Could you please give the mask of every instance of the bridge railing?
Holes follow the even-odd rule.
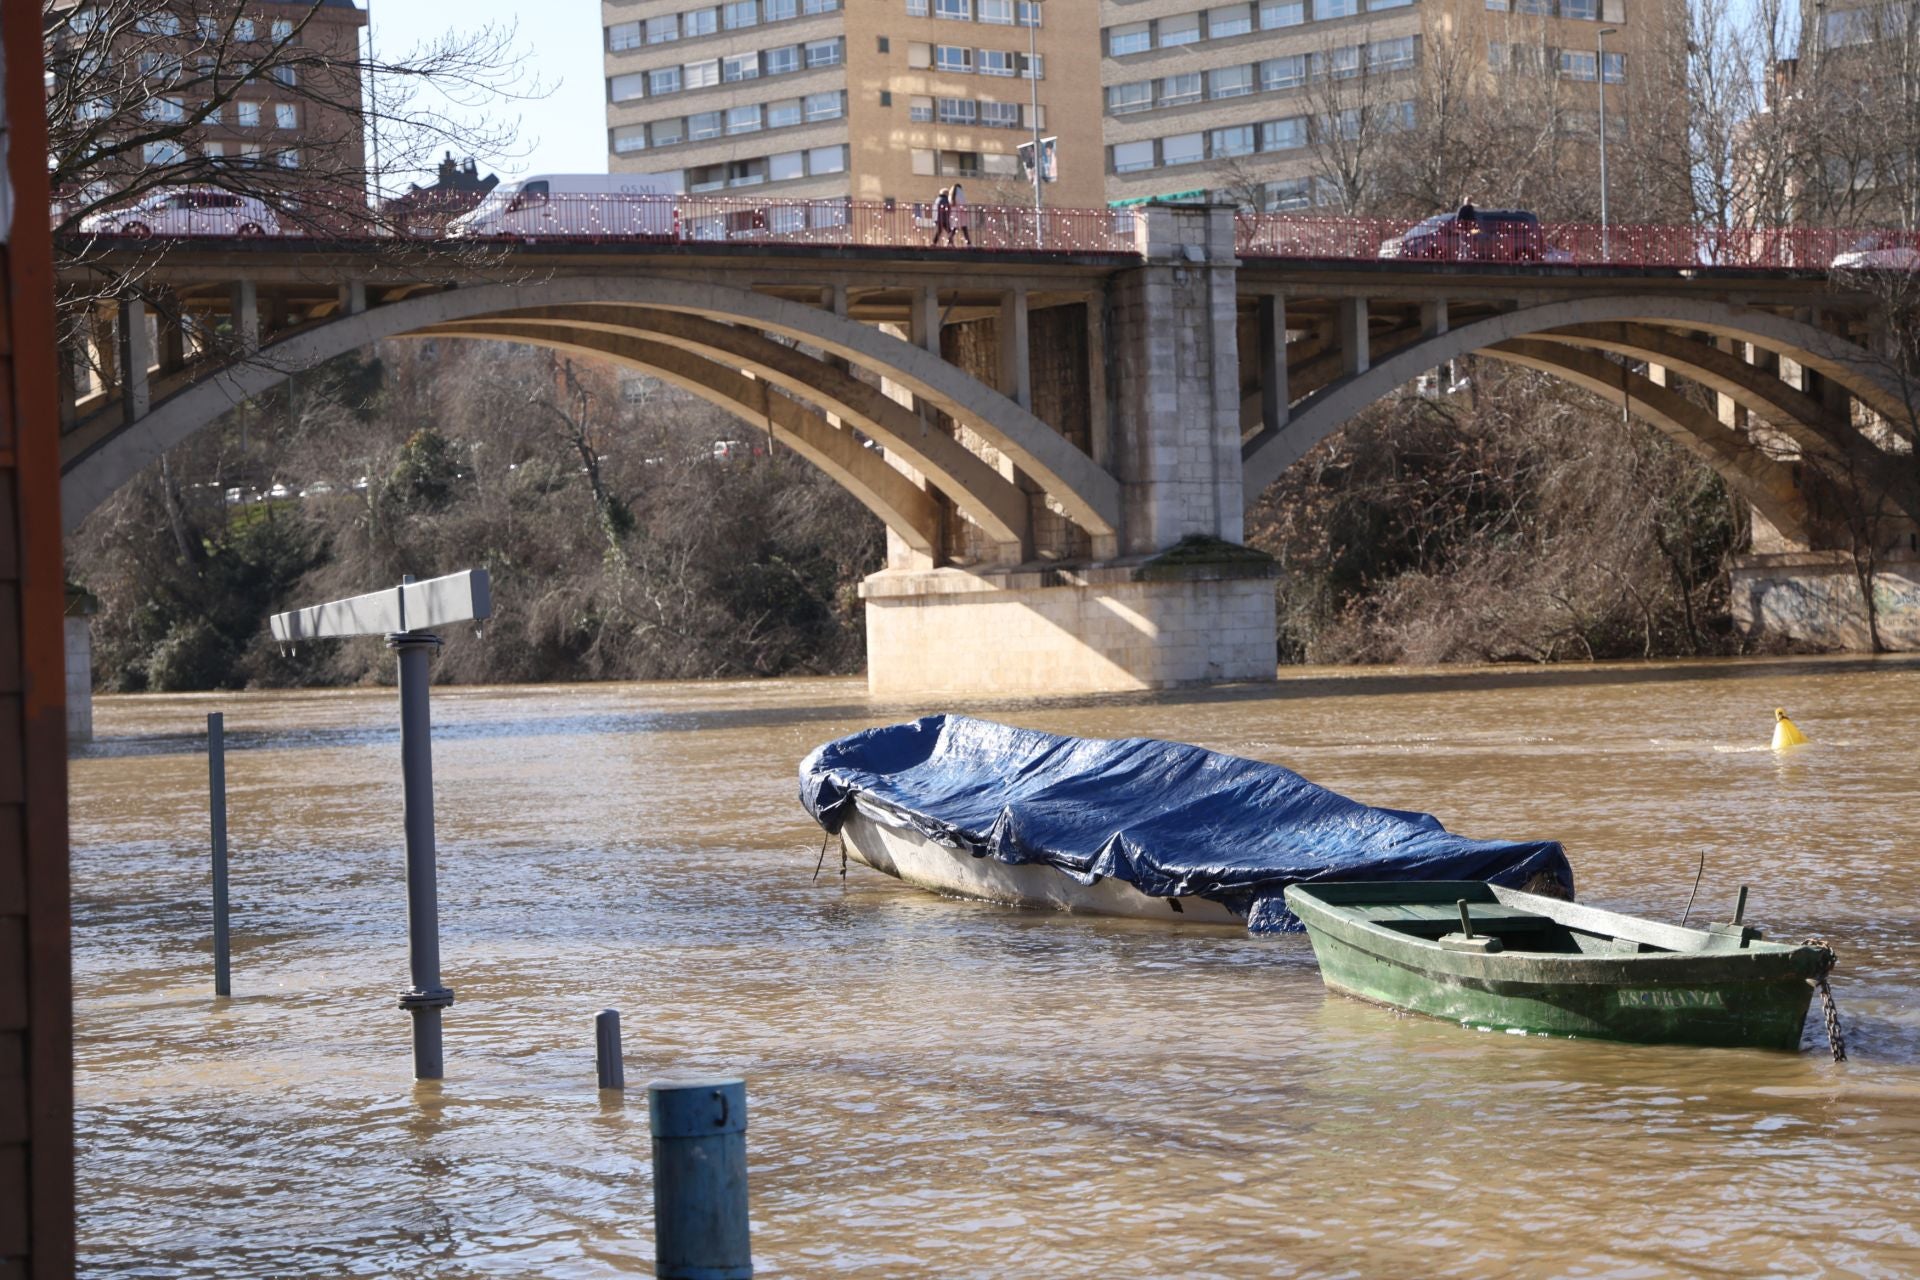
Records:
[[[1920,268],[1920,233],[1810,228],[1730,228],[1554,223],[1531,224],[1495,223],[1472,231],[1426,226],[1412,219],[1315,217],[1284,214],[1240,214],[1237,223],[1237,249],[1243,258],[1350,260],[1454,261],[1499,264],[1608,266],[1693,269],[1826,269],[1832,266]]]

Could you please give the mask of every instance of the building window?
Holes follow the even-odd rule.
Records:
[[[682,16],[682,34],[686,39],[715,34],[718,29],[718,11],[713,8],[705,8],[688,12]]]
[[[611,149],[616,154],[624,154],[645,150],[647,145],[645,125],[629,125],[614,128],[611,132]]]
[[[768,159],[768,173],[770,181],[784,181],[805,177],[805,154],[799,150],[772,155]]]
[[[179,142],[169,141],[147,142],[143,148],[143,157],[148,164],[161,165],[178,163],[185,158],[186,152]]]
[[[1353,78],[1359,74],[1361,63],[1360,46],[1349,45],[1335,48],[1324,54],[1317,52],[1309,56],[1313,74],[1335,79]]]
[[[1200,16],[1197,12],[1174,17],[1160,19],[1157,25],[1157,45],[1162,48],[1175,47],[1198,42],[1200,38]]]
[[[728,108],[725,117],[725,132],[729,135],[743,134],[760,131],[762,124],[762,109],[760,104],[748,104]]]
[[[1358,13],[1358,0],[1314,0],[1314,16],[1318,21],[1352,16]]]
[[[1610,84],[1624,84],[1626,79],[1625,71],[1626,53],[1609,52],[1604,55],[1603,64],[1604,82]]]
[[[1223,38],[1245,34],[1253,31],[1252,10],[1248,4],[1236,4],[1209,10],[1207,14],[1207,33],[1209,38]]]
[[[1172,166],[1198,162],[1204,159],[1204,149],[1205,137],[1203,133],[1196,132],[1162,139],[1162,164]]]
[[[807,94],[804,100],[804,111],[808,122],[815,122],[840,118],[844,113],[843,98],[839,90]]]
[[[199,16],[196,21],[197,36],[202,43],[218,42],[222,36],[223,24],[219,18],[208,16]],[[83,10],[73,14],[69,24],[76,35],[83,35],[91,32],[94,28],[94,15],[91,11]]]
[[[1117,174],[1146,170],[1154,167],[1154,144],[1152,140],[1116,144],[1111,149],[1113,171]]]
[[[284,130],[294,130],[298,128],[298,112],[297,105],[293,103],[281,102],[275,104],[275,124],[277,128]]]
[[[768,50],[765,54],[766,72],[769,76],[797,72],[801,65],[801,53],[798,45],[789,45]]]
[[[1296,150],[1308,145],[1306,117],[1292,117],[1285,119],[1265,122],[1261,126],[1261,151]]]
[[[1161,81],[1159,103],[1162,107],[1179,105],[1199,101],[1202,93],[1201,72],[1193,72],[1164,77]]]
[[[716,85],[720,83],[720,72],[718,58],[685,65],[682,70],[682,84],[687,91]]]
[[[285,44],[293,38],[293,25],[290,19],[276,19],[272,21],[270,29],[272,42],[276,44]]]
[[[1255,151],[1255,128],[1251,124],[1213,130],[1211,136],[1211,153],[1214,158],[1223,158],[1247,155]]]
[[[879,90],[879,105],[884,108],[893,106],[891,90]]]
[[[978,51],[979,60],[978,69],[980,75],[1014,77],[1017,72],[1014,54],[1008,51],[983,49]]]
[[[675,145],[685,140],[684,121],[678,117],[654,122],[649,127],[651,142],[654,147],[661,147]]]
[[[1567,19],[1595,21],[1598,17],[1598,7],[1597,0],[1560,0],[1560,17]]]
[[[1305,84],[1307,77],[1307,56],[1297,54],[1267,60],[1260,65],[1261,86],[1264,91],[1271,91],[1295,88]]]
[[[645,21],[645,40],[649,45],[674,41],[680,38],[679,14],[670,14],[659,17],[650,18]]]
[[[979,104],[979,120],[982,127],[1016,129],[1022,126],[1022,113],[1020,104],[1014,103],[983,102]]]
[[[680,67],[666,67],[647,72],[647,92],[649,96],[659,96],[679,92],[682,86],[682,76]],[[615,83],[625,80],[638,81],[640,77],[636,74],[630,77],[615,77]],[[635,91],[625,95],[625,98],[639,97],[637,86]],[[621,94],[616,93],[614,101],[624,100]]]
[[[842,61],[841,52],[841,43],[837,38],[809,42],[804,46],[806,67],[817,68],[837,65]]]
[[[936,102],[937,110],[936,118],[940,123],[953,124],[973,124],[977,117],[977,111],[974,101],[970,99],[940,98]]]
[[[690,114],[686,119],[687,139],[694,141],[704,140],[723,136],[723,122],[722,113],[718,111],[708,111]]]
[[[1558,73],[1564,78],[1582,81],[1592,81],[1596,78],[1597,64],[1597,55],[1593,52],[1573,50],[1560,50],[1558,58]]]
[[[1269,184],[1266,190],[1266,204],[1268,211],[1288,211],[1309,208],[1312,203],[1312,184],[1309,178],[1295,178]]]
[[[971,0],[934,0],[934,16],[938,18],[963,21],[972,21]]]
[[[232,29],[233,38],[238,41],[253,41],[256,37],[254,20],[243,16],[234,21]]]
[[[929,97],[916,96],[910,99],[909,118],[911,123],[929,123],[933,121],[934,115],[934,109],[933,100]]]
[[[934,47],[934,66],[941,71],[957,73],[967,73],[972,71],[973,49],[964,46],[938,45]]]
[[[802,123],[802,108],[800,98],[782,100],[768,104],[766,110],[766,124],[769,129],[774,129],[794,126]]]
[[[1014,0],[977,0],[976,9],[976,18],[980,23],[992,25],[1014,25]]]
[[[1368,70],[1385,72],[1411,68],[1415,62],[1415,39],[1412,35],[1373,43],[1366,46]]]
[[[1504,12],[1509,10],[1509,0],[1485,0],[1485,6],[1488,11],[1495,11]]]
[[[1109,86],[1106,93],[1107,109],[1110,114],[1123,114],[1135,111],[1150,109],[1152,105],[1152,81],[1139,81],[1126,84]]]
[[[164,123],[177,123],[184,120],[184,105],[180,99],[162,97],[154,97],[147,100],[143,107],[143,115],[147,120]]]
[[[606,28],[606,44],[609,51],[618,52],[640,47],[643,42],[642,25],[638,20],[614,25]]]
[[[797,0],[763,0],[763,18],[768,23],[795,19],[798,15],[798,7]]]
[[[1209,73],[1209,95],[1213,100],[1247,95],[1253,92],[1254,82],[1254,69],[1250,64],[1241,66],[1215,69]]]
[[[1260,7],[1261,28],[1265,30],[1301,25],[1306,21],[1305,0],[1261,0]]]
[[[752,27],[758,24],[758,0],[730,0],[722,8],[722,26],[728,30],[734,30]]]
[[[1045,55],[1036,54],[1032,55],[1022,54],[1016,54],[1021,77],[1036,80],[1045,78],[1044,61]]]
[[[1494,74],[1504,74],[1511,70],[1511,56],[1507,42],[1489,40],[1488,45],[1488,68]]]
[[[802,12],[806,15],[818,15],[837,11],[840,7],[840,0],[802,0]]]
[[[236,104],[236,123],[239,127],[248,128],[259,128],[261,121],[261,103],[252,101],[240,101]]]
[[[736,55],[730,55],[722,59],[722,80],[731,83],[758,78],[760,73],[759,56],[756,52]]]
[[[912,17],[927,17],[929,12],[928,0],[906,0],[907,16]]]
[[[300,154],[298,150],[293,148],[288,148],[275,153],[275,160],[281,167],[291,169],[300,167]]]
[[[1139,22],[1108,28],[1108,54],[1115,57],[1147,52],[1152,48],[1150,23]]]
[[[1042,6],[1034,0],[1017,0],[1017,26],[1039,28],[1043,26]]]
[[[815,175],[840,173],[846,170],[846,151],[845,146],[833,146],[811,149],[808,153],[808,173]]]

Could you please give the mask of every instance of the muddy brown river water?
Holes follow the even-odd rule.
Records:
[[[820,836],[795,801],[794,764],[820,740],[944,707],[872,703],[857,680],[435,690],[444,971],[459,1000],[447,1016],[445,1084],[412,1083],[407,1017],[393,1005],[406,973],[396,698],[390,691],[102,698],[96,743],[72,765],[80,1211],[84,1271],[92,1276],[598,1276],[651,1273],[646,1079],[682,1069],[746,1075],[755,1262],[762,1277],[1920,1276],[1920,663],[1811,660],[1651,667],[1297,675],[1274,687],[964,709],[1059,732],[1172,737],[1273,761],[1374,804],[1429,810],[1467,834],[1565,840],[1584,901],[1677,920],[1704,849],[1703,906],[1724,919],[1742,882],[1771,937],[1829,937],[1853,1059],[1832,1064],[1813,1020],[1801,1055],[1618,1046],[1474,1032],[1326,995],[1304,938],[1039,914],[929,896],[857,867],[812,881]],[[203,725],[211,709],[227,713],[236,998],[211,998]],[[607,1005],[624,1011],[630,1100],[603,1102],[594,1087],[592,1013]],[[1815,745],[1779,758],[1766,749],[1776,703],[1788,706]]]

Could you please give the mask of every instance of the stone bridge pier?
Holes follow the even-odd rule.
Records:
[[[1274,564],[1244,546],[1234,221],[1229,208],[1151,207],[1137,221],[1141,261],[1107,275],[1083,300],[1036,309],[1018,292],[993,316],[944,326],[940,350],[1049,422],[1114,482],[1111,527],[1090,530],[1061,518],[1057,505],[1011,465],[1002,471],[1029,496],[1032,517],[1027,545],[982,549],[962,521],[944,564],[912,550],[891,531],[889,567],[864,580],[870,689],[878,695],[1030,695],[1165,687],[1213,681],[1272,680],[1276,676]]]

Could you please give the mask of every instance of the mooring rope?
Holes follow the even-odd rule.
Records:
[[[1803,945],[1821,948],[1826,954],[1825,962],[1812,981],[1822,1001],[1825,1030],[1834,1062],[1845,1061],[1847,1057],[1843,1032],[1828,978],[1837,961],[1837,954],[1824,938],[1815,936],[1804,939]]]
[[[816,883],[824,864],[828,843],[831,838],[831,833],[823,832],[823,839],[819,857],[812,879]]]

